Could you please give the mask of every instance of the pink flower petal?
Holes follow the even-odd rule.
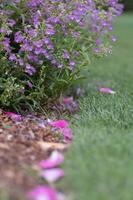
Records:
[[[64,157],[61,153],[57,151],[53,151],[49,158],[45,160],[42,160],[39,164],[40,167],[45,169],[49,168],[53,168],[58,166],[63,163],[64,159]]]
[[[68,140],[71,141],[73,137],[72,132],[73,131],[69,128],[66,128],[62,129],[62,132],[66,141]]]
[[[5,112],[5,116],[6,115],[12,119],[12,120],[17,121],[17,122],[22,120],[22,116],[18,114],[11,112]]]
[[[63,177],[64,177],[64,171],[63,170],[59,168],[54,168],[56,169],[49,169],[42,171],[41,175],[44,179],[45,177],[45,181],[46,180],[49,182],[54,182],[58,180]]]
[[[109,94],[115,94],[116,92],[109,88],[101,88],[98,90],[102,93]]]
[[[60,121],[49,122],[50,125],[59,129],[60,129],[60,130],[62,133],[64,137],[64,138],[67,142],[72,140],[72,130],[69,128],[68,127],[69,124],[68,121],[64,120],[58,120]]]
[[[63,110],[64,109],[70,112],[70,113],[74,113],[78,108],[78,103],[72,98],[74,97],[65,97],[62,99],[61,106],[63,106]]]
[[[51,188],[47,186],[37,186],[37,187],[30,191],[29,191],[27,195],[29,199],[34,200],[57,200],[58,196],[58,195],[55,189]]]
[[[50,125],[57,128],[64,128],[68,127],[68,122],[65,120],[59,120],[57,121],[49,122]]]
[[[65,105],[69,105],[73,103],[73,98],[71,97],[65,97],[63,98],[63,102]]]

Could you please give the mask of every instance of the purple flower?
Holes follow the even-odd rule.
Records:
[[[97,39],[96,40],[96,45],[98,46],[102,44],[102,40],[99,38]]]
[[[29,34],[30,37],[37,37],[38,33],[36,29],[32,29],[28,30],[25,29],[25,31],[28,35]]]
[[[16,21],[12,19],[9,19],[8,21],[8,25],[11,27],[13,27],[16,23]]]
[[[17,60],[19,65],[22,66],[24,66],[24,63],[23,58],[22,60],[21,58]]]
[[[69,59],[70,57],[70,55],[67,50],[64,50],[63,55],[63,56],[65,59]]]
[[[69,63],[71,71],[72,70],[73,70],[75,66],[75,61],[71,60]]]
[[[19,31],[15,33],[15,40],[14,38],[15,42],[20,43],[24,40],[24,38],[21,32]]]
[[[50,36],[55,34],[55,30],[52,28],[47,28],[45,32],[47,34],[45,35],[50,35]]]
[[[35,47],[39,48],[43,46],[43,41],[41,40],[40,40],[33,42],[33,43]]]
[[[31,88],[33,87],[33,85],[29,80],[28,83],[27,83],[30,89]]]
[[[39,28],[38,27],[40,23],[40,13],[37,12],[34,16],[33,19],[33,23],[35,28]]]
[[[32,6],[32,8],[40,6],[43,4],[43,0],[29,0],[27,4],[31,9]]]
[[[21,48],[21,51],[26,52],[24,51],[30,52],[34,49],[33,48],[29,42],[30,41],[24,40]]]
[[[17,59],[15,54],[10,54],[9,59],[11,61],[16,61]]]
[[[27,63],[26,65],[25,72],[29,74],[30,76],[34,74],[36,71],[36,69],[34,67]]]
[[[44,40],[43,40],[45,44],[50,44],[51,42],[49,38],[45,37]]]
[[[118,39],[114,36],[111,37],[112,42],[116,42],[117,40]]]

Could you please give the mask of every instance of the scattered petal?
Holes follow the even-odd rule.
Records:
[[[57,200],[58,196],[58,195],[55,189],[51,188],[47,186],[37,186],[37,187],[30,191],[29,191],[27,195],[29,199],[34,200]]]
[[[64,171],[63,170],[59,168],[54,168],[56,169],[49,169],[42,171],[41,175],[44,179],[45,178],[46,181],[50,182],[54,182],[62,178],[63,176],[64,178]]]
[[[56,128],[60,129],[60,130],[64,137],[65,141],[67,141],[67,142],[72,140],[72,130],[69,128],[68,127],[69,123],[68,125],[68,121],[64,120],[58,120],[60,121],[49,122],[50,125]]]
[[[73,98],[71,97],[65,97],[63,98],[63,102],[65,105],[69,105],[73,103]]]
[[[67,140],[71,141],[73,137],[72,132],[73,131],[69,128],[65,128],[61,130],[63,131],[62,132],[66,141],[69,141]]]
[[[72,98],[74,97],[64,97],[62,100],[61,105],[63,106],[63,110],[70,111],[68,112],[73,113],[78,110],[78,103]]]
[[[53,151],[49,158],[45,160],[42,160],[39,164],[40,167],[45,169],[49,168],[53,168],[58,166],[63,163],[64,159],[64,157],[61,153],[57,151]]]
[[[17,122],[21,121],[22,120],[22,116],[18,114],[11,112],[5,112],[5,116],[6,115],[12,119],[13,120]]]
[[[65,120],[59,120],[57,121],[49,122],[50,125],[57,128],[64,128],[68,127],[68,122]]]
[[[102,93],[109,94],[115,94],[116,92],[109,88],[101,88],[98,90]]]

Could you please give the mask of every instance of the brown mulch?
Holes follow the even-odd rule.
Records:
[[[45,119],[34,117],[25,117],[22,122],[15,122],[13,121],[3,114],[0,114],[0,188],[5,188],[10,194],[10,199],[15,200],[19,200],[24,198],[22,198],[26,191],[30,189],[36,185],[40,183],[40,181],[37,175],[37,165],[40,160],[47,158],[52,149],[58,147],[63,149],[65,146],[61,137],[61,134],[57,132],[56,134],[52,128],[47,125],[45,127]]]

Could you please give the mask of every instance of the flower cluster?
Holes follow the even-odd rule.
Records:
[[[109,46],[106,42],[106,38],[115,42],[115,37],[110,34],[112,30],[112,23],[115,17],[121,13],[123,7],[118,2],[118,0],[85,0],[81,1],[75,0],[14,0],[10,3],[1,3],[0,14],[0,52],[7,60],[11,68],[7,71],[17,79],[18,91],[27,96],[26,90],[30,91],[39,87],[45,87],[43,98],[47,96],[52,96],[49,90],[53,90],[59,94],[59,87],[64,84],[66,89],[70,84],[71,86],[72,79],[77,79],[78,77],[75,71],[79,71],[83,65],[87,65],[86,53],[88,54],[92,52],[93,55],[105,55],[111,51]],[[40,78],[44,79],[39,84]],[[20,81],[22,77],[23,81]]]

